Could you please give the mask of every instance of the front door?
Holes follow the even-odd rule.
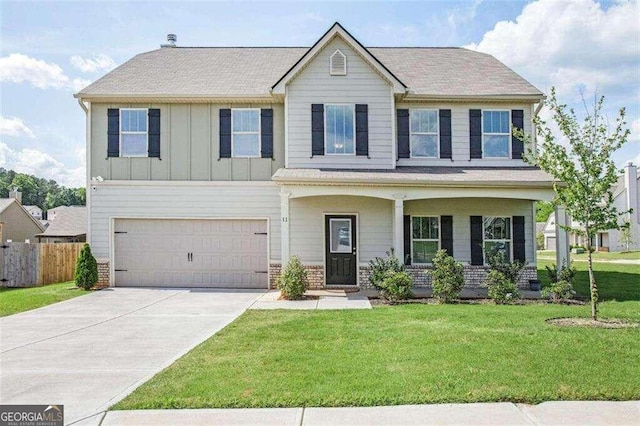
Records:
[[[356,273],[357,269],[356,260],[356,215],[326,215],[325,220],[326,280],[326,285],[357,285]]]

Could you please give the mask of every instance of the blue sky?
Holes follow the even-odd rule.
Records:
[[[628,124],[633,133],[629,144],[614,157],[618,164],[640,160],[640,83],[639,10],[637,1],[596,2],[589,0],[565,2],[547,0],[531,1],[478,1],[364,2],[149,2],[1,2],[0,7],[1,30],[0,59],[1,111],[0,116],[0,166],[55,179],[66,185],[84,185],[85,115],[72,96],[75,91],[138,53],[158,48],[169,32],[176,33],[181,46],[310,46],[337,20],[366,46],[464,46],[493,54],[545,92],[557,85],[562,100],[580,107],[580,88],[589,96],[596,90],[607,96],[608,114],[613,120],[618,107],[627,106]]]

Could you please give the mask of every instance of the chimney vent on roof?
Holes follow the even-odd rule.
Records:
[[[167,34],[167,44],[162,44],[161,47],[176,47],[177,37],[177,35],[175,34]]]

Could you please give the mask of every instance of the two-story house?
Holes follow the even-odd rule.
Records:
[[[521,284],[536,276],[535,233],[535,201],[552,199],[552,178],[522,161],[525,144],[511,135],[513,126],[532,133],[532,118],[544,95],[527,81],[490,55],[461,48],[366,48],[336,22],[311,48],[273,47],[186,48],[168,44],[159,49],[136,56],[75,95],[87,114],[87,150],[89,225],[88,240],[113,286],[268,287],[292,254],[301,258],[315,287],[368,286],[369,261],[393,248],[420,285],[428,285],[426,272],[437,249],[445,249],[464,265],[468,286],[479,286],[485,274],[486,251],[498,249],[528,264]]]

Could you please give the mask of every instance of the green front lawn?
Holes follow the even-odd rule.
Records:
[[[222,331],[206,341],[117,404],[114,409],[238,407],[347,406],[362,406],[454,402],[509,401],[536,403],[548,400],[627,400],[640,398],[640,344],[640,328],[626,329],[561,328],[547,324],[546,319],[557,317],[589,316],[589,307],[535,304],[518,306],[474,305],[418,305],[414,304],[347,311],[249,311]],[[608,301],[601,304],[601,316],[640,320],[639,267],[623,271],[619,264],[610,269],[598,267],[603,297],[627,301]],[[582,293],[584,283],[577,286]]]
[[[60,283],[37,287],[23,288],[12,288],[0,287],[0,317],[34,309],[65,300],[85,294],[86,292],[76,287],[73,282]]]
[[[598,261],[623,260],[640,260],[640,251],[636,251],[622,252],[596,252],[592,253],[593,260]],[[556,251],[546,251],[538,251],[538,255],[545,258],[549,257],[555,259]],[[575,254],[571,252],[570,256],[572,260],[587,260],[587,253]]]

